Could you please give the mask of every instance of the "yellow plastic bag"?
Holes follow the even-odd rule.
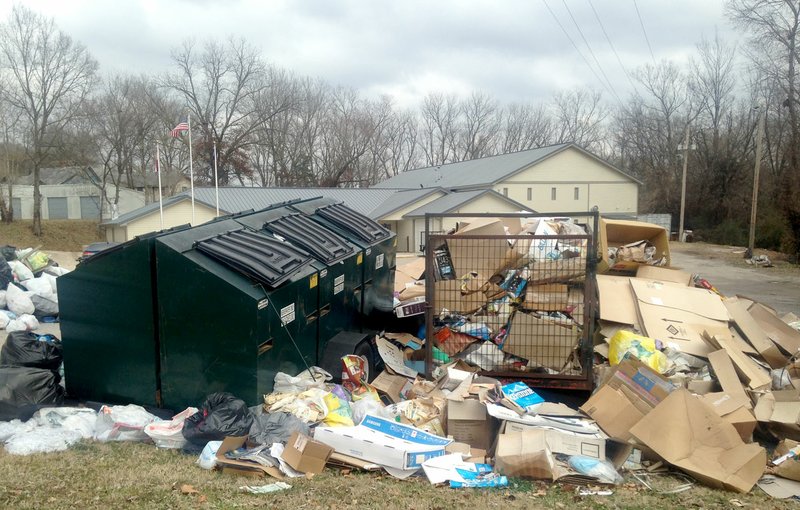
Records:
[[[348,402],[341,399],[332,393],[328,393],[323,397],[324,402],[328,409],[328,413],[322,423],[327,426],[353,426],[355,425],[352,419],[352,413]]]
[[[629,331],[620,330],[609,340],[609,361],[611,366],[617,365],[629,353],[637,358],[643,363],[659,373],[664,373],[668,367],[668,361],[666,355],[657,349],[655,340],[651,338],[639,335]]]

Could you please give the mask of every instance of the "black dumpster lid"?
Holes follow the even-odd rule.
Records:
[[[324,218],[349,231],[364,241],[372,243],[381,241],[391,236],[391,232],[373,220],[339,203],[319,208],[316,212]]]
[[[309,251],[319,259],[327,264],[332,264],[351,254],[356,250],[343,238],[318,224],[311,219],[301,214],[293,214],[288,216],[281,217],[264,225],[277,234],[304,248]]]
[[[199,251],[215,259],[237,271],[271,287],[277,287],[308,263],[311,259],[310,254],[278,240],[261,233],[240,230],[225,233],[197,242],[194,247]]]

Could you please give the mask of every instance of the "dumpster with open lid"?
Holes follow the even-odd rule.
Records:
[[[317,329],[306,327],[307,317],[313,318],[318,308],[318,272],[309,253],[265,234],[248,229],[232,219],[221,219],[188,230],[159,238],[156,244],[159,312],[161,333],[161,387],[164,406],[176,409],[201,402],[208,393],[227,390],[253,405],[260,403],[263,394],[271,392],[276,372],[299,373],[316,362]]]

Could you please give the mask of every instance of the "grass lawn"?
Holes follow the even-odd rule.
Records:
[[[78,252],[82,250],[83,246],[96,241],[105,241],[104,237],[99,233],[98,222],[85,220],[42,220],[43,235],[39,237],[34,236],[32,232],[32,220],[16,220],[9,224],[0,222],[0,245],[10,244],[18,248],[39,247],[45,250]]]
[[[627,475],[625,484],[614,488],[613,496],[580,496],[573,487],[512,479],[512,487],[501,489],[454,489],[432,486],[423,478],[401,481],[384,474],[352,472],[330,469],[311,479],[286,480],[293,486],[288,490],[271,494],[255,495],[240,491],[239,486],[271,483],[272,479],[243,478],[204,470],[195,465],[195,457],[145,444],[85,442],[60,453],[12,456],[0,449],[0,508],[63,508],[71,510],[89,508],[251,508],[256,507],[298,509],[437,509],[441,510],[497,508],[508,509],[546,508],[568,509],[601,508],[731,508],[740,503],[751,509],[796,508],[796,503],[769,499],[758,487],[746,495],[710,489],[697,485],[687,492],[671,495],[659,495],[644,488]],[[652,485],[666,489],[684,483],[682,479],[665,476],[652,479]],[[197,494],[183,494],[182,485],[192,485]]]

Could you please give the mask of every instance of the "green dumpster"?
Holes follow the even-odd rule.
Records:
[[[164,406],[176,409],[201,402],[207,394],[217,391],[229,391],[252,405],[262,402],[262,395],[271,391],[276,373],[280,371],[295,375],[316,363],[317,328],[305,327],[308,321],[313,321],[318,309],[318,270],[312,266],[310,254],[275,238],[246,228],[232,219],[221,219],[181,232],[159,238],[156,243],[159,312],[161,335],[161,387]]]
[[[155,406],[160,405],[158,376],[160,363],[157,311],[154,305],[157,289],[155,274],[155,240],[162,236],[188,229],[187,225],[167,231],[139,236],[130,241],[106,250],[85,260],[73,271],[58,278],[58,291],[60,310],[60,324],[64,356],[65,385],[69,395],[79,399],[112,402],[133,402]]]

